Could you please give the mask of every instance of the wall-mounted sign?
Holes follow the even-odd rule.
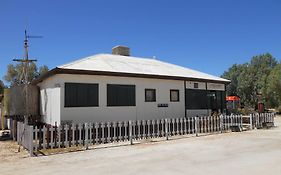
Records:
[[[164,103],[160,103],[159,105],[158,103],[158,107],[168,107],[168,104]]]
[[[217,90],[224,91],[225,89],[225,85],[224,84],[212,83],[207,83],[207,90]]]

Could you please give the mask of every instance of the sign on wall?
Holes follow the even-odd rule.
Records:
[[[212,83],[207,83],[207,90],[216,90],[225,91],[225,85],[224,84]]]

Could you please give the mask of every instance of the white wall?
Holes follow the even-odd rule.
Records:
[[[91,122],[114,121],[135,120],[158,119],[167,117],[169,118],[184,117],[185,113],[184,90],[184,82],[176,80],[166,80],[156,79],[138,78],[124,77],[106,76],[86,75],[56,74],[40,85],[41,89],[41,96],[47,95],[50,99],[48,99],[47,104],[44,99],[41,102],[41,106],[47,105],[47,109],[41,111],[47,119],[45,121],[52,124],[60,118],[63,121],[72,121],[76,123],[81,122]],[[99,107],[64,107],[64,82],[89,83],[99,83]],[[136,89],[136,106],[126,107],[107,107],[107,93],[106,95],[107,84],[128,84],[135,85]],[[145,102],[145,88],[151,88],[156,89],[156,102]],[[170,89],[179,89],[180,93],[180,102],[170,102]],[[166,103],[170,106],[166,108],[160,108],[156,105],[160,103]],[[48,103],[51,99],[52,104]],[[60,105],[60,109],[56,108]]]
[[[61,88],[56,86],[56,79],[55,79],[52,77],[50,77],[43,82],[39,84],[40,90],[40,113],[42,117],[42,121],[49,124],[55,125],[55,124],[59,125],[60,123],[61,108],[60,110],[61,103],[60,98]]]
[[[195,89],[206,90],[206,83],[205,82],[191,81],[186,81],[186,89]],[[197,83],[198,83],[198,88],[194,88],[194,84]]]
[[[114,121],[137,120],[155,119],[184,117],[185,113],[184,81],[174,80],[139,78],[126,77],[106,76],[95,75],[57,74],[45,80],[38,85],[40,86],[41,102],[40,110],[44,122],[54,125],[57,121],[58,126],[63,121],[79,123],[80,122],[91,122]],[[95,83],[99,84],[99,107],[64,107],[64,82],[85,83]],[[107,98],[106,94],[107,84],[128,84],[135,85],[136,89],[136,106],[126,107],[107,107]],[[156,102],[145,102],[145,88],[149,88],[156,89]],[[206,110],[198,110],[186,110],[186,116],[190,117],[198,115],[209,115],[210,111]],[[170,102],[170,89],[179,89],[180,95],[180,102]],[[198,89],[206,89],[206,82],[200,82],[186,81],[186,88],[194,89],[194,83],[198,83]],[[223,90],[224,84],[207,83],[208,89],[217,90]],[[156,105],[160,103],[166,103],[170,106],[166,108],[160,108]]]

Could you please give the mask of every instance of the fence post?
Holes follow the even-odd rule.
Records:
[[[84,143],[85,143],[86,150],[88,150],[88,144],[89,146],[88,141],[88,124],[86,123],[84,124],[85,134],[85,139]]]
[[[274,118],[276,117],[276,113],[274,113],[273,112],[272,117],[273,126],[275,126]]]
[[[168,119],[166,117],[165,122],[165,130],[166,140],[168,140],[168,131],[169,133],[168,128]]]
[[[46,128],[44,124],[43,129],[43,149],[46,149]]]
[[[220,131],[222,134],[223,130],[223,115],[219,115],[221,116],[218,118],[220,118],[219,123],[220,121]]]
[[[29,142],[29,146],[30,156],[33,157],[33,150],[34,146],[33,145],[33,126],[29,126],[27,125],[29,129],[29,140],[30,138]]]
[[[129,136],[130,144],[133,145],[133,141],[132,130],[132,122],[133,121],[129,120]]]
[[[250,130],[254,129],[253,128],[252,124],[253,124],[252,118],[252,114],[250,114]]]
[[[195,120],[195,129],[194,127],[195,131],[196,137],[198,137],[198,117],[196,115]]]
[[[241,113],[240,115],[240,126],[242,132],[243,130],[243,117]]]

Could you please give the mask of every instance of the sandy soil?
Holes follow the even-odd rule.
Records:
[[[273,175],[281,175],[281,118],[280,116],[275,119],[277,127],[267,130],[255,130],[238,133],[229,133],[198,137],[185,138],[166,141],[138,144],[131,146],[114,147],[54,155],[50,156],[32,157],[27,157],[26,152],[16,153],[18,148],[15,143],[7,142],[0,142],[0,175],[21,174],[58,174],[62,175],[67,174],[138,174],[170,174],[213,175],[211,174],[220,175],[244,175],[248,174],[262,175],[266,174]]]
[[[21,159],[29,157],[26,151],[21,148],[19,151],[19,147],[17,143],[9,140],[10,141],[0,141],[0,160],[1,164],[4,163],[12,163],[18,160],[19,159]],[[1,165],[0,164],[0,169],[1,169]],[[0,175],[1,173],[1,171],[0,170]]]

